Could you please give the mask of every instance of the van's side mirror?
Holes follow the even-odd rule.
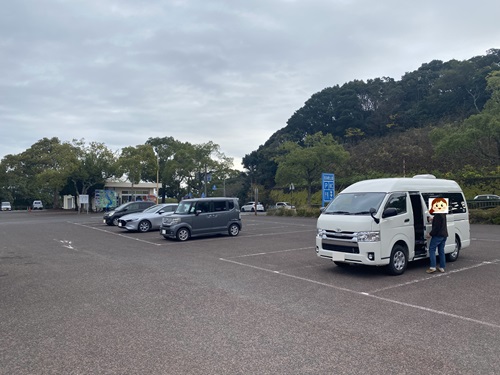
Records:
[[[325,211],[326,207],[320,207],[320,212],[323,213]]]
[[[385,209],[382,216],[383,218],[395,216],[397,215],[397,209],[393,207],[392,207]]]
[[[196,217],[197,216],[203,211],[199,210],[196,210],[195,213]]]

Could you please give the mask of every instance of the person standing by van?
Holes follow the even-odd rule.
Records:
[[[432,273],[436,272],[436,247],[438,249],[439,261],[439,267],[437,267],[437,270],[444,273],[445,271],[445,245],[448,235],[446,214],[442,213],[435,213],[433,217],[431,218],[432,222],[432,227],[430,232],[427,237],[430,238],[429,250],[430,266],[426,272],[428,273]]]

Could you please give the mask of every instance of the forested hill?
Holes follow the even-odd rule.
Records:
[[[452,60],[445,62],[437,60],[422,64],[417,70],[405,74],[399,81],[388,77],[375,78],[367,81],[355,80],[339,86],[328,87],[317,93],[313,94],[309,100],[289,118],[285,127],[274,133],[266,143],[243,159],[244,166],[264,179],[269,179],[277,169],[271,160],[280,145],[287,141],[301,142],[305,136],[319,132],[332,134],[339,143],[349,147],[369,140],[373,140],[420,128],[461,122],[472,115],[480,113],[491,96],[486,79],[491,72],[500,70],[500,49],[492,49],[482,56],[478,56],[462,61]]]

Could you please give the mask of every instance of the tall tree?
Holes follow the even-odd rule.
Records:
[[[472,155],[480,159],[485,166],[495,169],[500,165],[500,71],[495,71],[490,74],[487,79],[487,88],[492,92],[491,97],[486,103],[482,111],[478,114],[471,116],[458,126],[452,125],[448,125],[447,127],[439,128],[432,132],[432,138],[435,143],[438,155],[455,154],[462,158],[462,160],[468,160],[468,155]]]
[[[320,131],[318,133],[306,136],[302,145],[292,142],[286,142],[282,147],[283,154],[276,157],[278,168],[276,175],[276,183],[281,186],[288,186],[290,183],[307,185],[308,192],[307,199],[307,203],[311,205],[312,186],[320,181],[322,172],[326,172],[333,171],[337,165],[347,160],[349,156],[342,146],[336,142],[331,134],[324,135]]]
[[[91,142],[87,145],[84,139],[71,141],[76,149],[77,159],[77,164],[70,178],[70,180],[77,196],[90,194],[95,190],[96,186],[100,185],[104,186],[107,179],[112,177],[117,174],[116,154],[107,148],[104,143],[96,142]]]

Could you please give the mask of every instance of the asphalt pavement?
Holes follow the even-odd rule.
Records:
[[[135,233],[102,224],[102,215],[44,210],[35,212],[0,212],[0,374],[391,374],[500,374],[500,225],[471,225],[472,246],[462,250],[457,262],[448,263],[444,274],[426,274],[427,261],[412,262],[402,276],[388,276],[384,269],[359,266],[341,268],[315,255],[315,219],[243,214],[243,228],[238,237],[220,236],[194,239],[184,242],[164,239],[158,232]]]

